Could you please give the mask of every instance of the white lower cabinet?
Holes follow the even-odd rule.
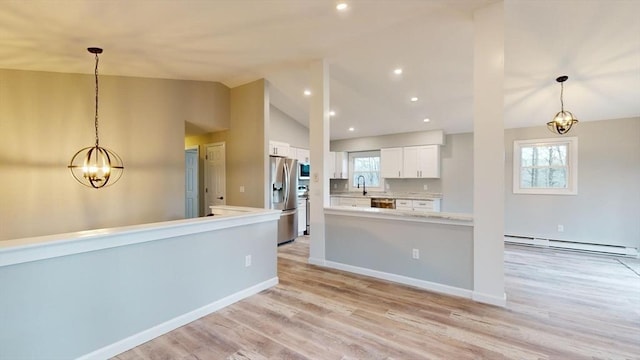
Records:
[[[371,202],[370,198],[362,197],[353,197],[335,196],[331,196],[330,199],[330,206],[345,206],[358,207],[362,207],[371,208]]]
[[[436,212],[440,212],[440,199],[430,199],[428,200],[412,200],[412,204],[414,212],[415,211],[423,211]]]
[[[440,199],[415,200],[407,199],[396,199],[396,210],[415,211],[440,212]]]
[[[340,204],[340,197],[332,196],[330,198],[330,206],[339,206]]]
[[[412,211],[441,212],[441,199],[426,199],[422,200],[408,199],[395,199],[395,210]],[[330,196],[330,206],[340,206],[363,207],[371,208],[371,199],[363,197],[335,196]]]
[[[412,200],[402,199],[396,199],[396,210],[401,210],[412,211],[413,209]]]

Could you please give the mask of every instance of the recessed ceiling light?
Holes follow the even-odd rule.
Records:
[[[425,118],[424,117],[423,122],[427,123],[431,121],[430,120],[429,118]]]
[[[355,131],[355,128],[354,127],[350,127],[347,129],[351,132]]]
[[[342,11],[346,10],[348,8],[348,4],[344,2],[341,2],[337,4],[336,7],[337,10]]]
[[[403,70],[401,68],[397,68],[393,70],[394,74],[399,75],[403,73]]]
[[[410,100],[412,102],[417,102],[418,100],[418,98],[416,97],[411,97]]]
[[[336,115],[335,111],[331,110],[329,113],[330,116],[335,116]]]
[[[311,91],[307,89],[304,90],[304,94],[305,96],[309,96],[311,95]]]

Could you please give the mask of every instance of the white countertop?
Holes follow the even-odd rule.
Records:
[[[367,217],[419,222],[425,222],[460,225],[469,226],[473,226],[473,217],[471,214],[457,213],[430,212],[424,211],[407,211],[395,209],[374,208],[370,208],[346,206],[333,206],[324,208],[325,215],[326,214],[352,216]]]
[[[281,210],[228,206],[216,206],[211,208],[215,216],[203,217],[101,229],[90,230],[0,241],[0,266],[9,265],[91,251],[151,241],[169,237],[173,237],[255,223],[280,219]]]

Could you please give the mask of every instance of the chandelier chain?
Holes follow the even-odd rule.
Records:
[[[98,94],[99,90],[98,81],[98,66],[99,58],[97,52],[95,55],[95,69],[94,73],[95,77],[95,122],[94,120],[95,128],[95,146],[97,147],[99,146],[98,125],[98,101],[99,97]]]
[[[561,112],[565,113],[564,112],[563,99],[563,82],[559,83],[561,84],[561,92],[560,96],[561,106]]]

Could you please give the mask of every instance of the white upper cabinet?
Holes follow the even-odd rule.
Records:
[[[381,178],[403,178],[403,148],[384,148],[380,150],[380,158]]]
[[[281,142],[275,141],[269,141],[269,156],[289,157],[290,147],[288,143]]]
[[[334,179],[348,179],[348,152],[330,152],[328,160],[329,162],[329,178]]]
[[[423,146],[405,147],[403,153],[403,178],[440,178],[440,147],[437,145],[427,145]]]
[[[308,164],[310,161],[310,152],[308,149],[296,148],[295,151],[295,157],[298,161],[300,163]]]

